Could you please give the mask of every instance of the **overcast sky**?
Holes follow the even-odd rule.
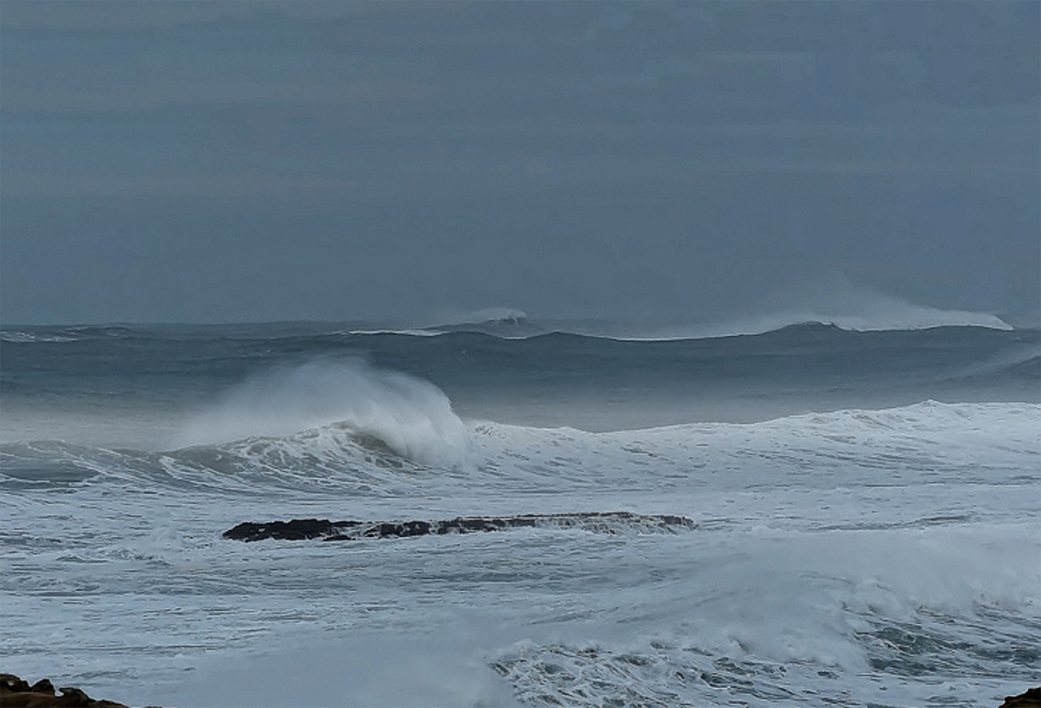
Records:
[[[554,2],[396,3],[6,2],[2,6],[0,315],[5,323],[396,318],[421,320],[442,314],[501,305],[545,317],[708,319],[839,272],[853,281],[927,306],[998,313],[1036,321],[1039,305],[1039,2],[633,3]]]

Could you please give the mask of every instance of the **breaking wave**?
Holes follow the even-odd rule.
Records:
[[[314,361],[292,368],[275,368],[253,377],[226,394],[217,405],[190,420],[175,441],[181,447],[205,445],[259,437],[279,437],[333,425],[376,438],[399,455],[424,463],[450,465],[465,447],[466,429],[443,392],[431,383],[402,373],[379,370],[357,359],[341,361]]]
[[[864,332],[879,331],[904,331],[930,329],[942,327],[978,327],[1002,330],[1013,330],[1013,326],[993,314],[930,308],[907,303],[904,309],[890,311],[867,308],[857,311],[843,312],[826,309],[791,310],[738,319],[728,322],[700,327],[695,330],[697,337],[710,337],[759,334],[779,330],[793,325],[810,324],[831,325],[843,330]],[[675,332],[670,338],[686,338],[683,332]]]
[[[919,330],[941,327],[981,327],[1005,330],[1014,328],[996,315],[984,312],[941,308],[924,305],[856,283],[840,273],[831,273],[787,292],[778,293],[760,304],[755,313],[710,325],[705,331],[717,334],[752,334],[775,330],[787,326],[806,323],[826,324],[853,331]]]
[[[971,327],[1013,331],[1013,326],[995,314],[953,309],[944,309],[916,304],[905,299],[851,283],[843,278],[835,278],[811,294],[806,292],[779,296],[761,305],[755,313],[697,323],[606,329],[597,332],[594,328],[583,333],[628,340],[663,340],[696,339],[763,334],[801,325],[826,325],[849,331],[866,332],[923,330],[944,327]]]
[[[467,325],[505,324],[520,324],[529,318],[523,310],[504,307],[494,307],[465,313],[456,313],[445,316],[433,329],[444,327]]]
[[[976,483],[994,483],[988,469],[1020,470],[1014,483],[1034,482],[1041,444],[1036,431],[1041,409],[1037,404],[946,404],[930,402],[880,411],[853,410],[791,416],[753,424],[703,423],[601,433],[565,428],[537,428],[485,422],[462,423],[438,394],[425,415],[411,397],[407,414],[420,421],[414,425],[399,424],[391,396],[382,396],[379,410],[366,415],[340,407],[335,415],[355,415],[354,423],[338,422],[287,435],[258,435],[258,426],[272,423],[259,409],[251,419],[242,413],[251,401],[270,401],[270,396],[231,396],[234,401],[194,422],[201,431],[208,420],[211,437],[240,437],[232,442],[196,445],[166,452],[109,449],[51,441],[0,444],[0,485],[8,488],[45,485],[147,484],[230,493],[279,492],[347,497],[381,495],[466,495],[478,489],[539,494],[548,489],[571,493],[649,489],[685,491],[740,486],[817,484],[847,487],[939,483],[954,479]],[[898,523],[919,526],[936,522],[910,514]],[[542,506],[495,509],[510,514],[544,511]],[[875,529],[872,519],[852,519],[848,528]],[[631,510],[685,514],[684,508]],[[303,423],[299,413],[288,422]]]

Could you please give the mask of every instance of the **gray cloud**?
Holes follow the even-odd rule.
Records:
[[[421,317],[438,310],[508,305],[551,316],[703,317],[784,284],[833,270],[931,306],[1036,314],[1038,307],[1038,7],[1036,3],[641,3],[608,5],[580,3],[8,3],[2,16],[2,304],[4,321]]]

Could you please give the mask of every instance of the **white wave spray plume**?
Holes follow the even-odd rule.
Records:
[[[294,367],[278,367],[256,375],[224,395],[217,405],[189,420],[175,442],[180,446],[213,444],[260,436],[282,436],[331,425],[342,425],[356,432],[376,437],[397,453],[419,462],[431,464],[450,464],[459,458],[466,445],[466,426],[453,411],[448,397],[432,383],[401,373],[377,369],[358,359],[313,361]]]
[[[759,301],[756,311],[685,327],[661,328],[647,336],[622,338],[645,339],[679,339],[758,334],[778,330],[787,326],[811,323],[825,324],[852,331],[916,330],[950,326],[969,326],[1011,331],[1013,327],[995,314],[933,307],[918,304],[852,281],[842,273],[832,272],[787,291],[776,293]]]
[[[802,284],[786,293],[776,295],[773,302],[781,308],[759,316],[759,326],[771,329],[788,324],[797,324],[803,322],[819,322],[857,331],[888,330],[909,330],[948,326],[972,326],[1011,330],[1010,325],[995,315],[989,313],[937,308],[918,304],[855,282],[842,273],[830,272],[817,279]]]
[[[437,321],[437,326],[449,326],[470,324],[475,325],[497,323],[520,323],[527,319],[527,314],[522,310],[506,307],[492,307],[488,308],[464,312],[460,311],[451,311],[443,314]]]

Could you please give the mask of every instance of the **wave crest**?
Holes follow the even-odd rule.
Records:
[[[771,331],[798,324],[817,323],[854,331],[916,330],[943,327],[980,327],[1011,331],[1012,326],[996,315],[984,312],[940,308],[920,304],[852,281],[841,273],[831,273],[815,282],[810,282],[797,289],[776,295],[757,313],[716,324],[713,334],[753,334]]]
[[[452,464],[459,458],[466,444],[466,427],[454,412],[446,395],[431,383],[402,373],[379,370],[359,360],[314,361],[292,368],[276,368],[255,376],[226,394],[216,406],[196,416],[185,425],[176,441],[181,446],[209,445],[261,436],[270,437],[289,435],[311,429],[337,424],[379,439],[395,452],[416,461],[428,464]]]
[[[523,310],[505,307],[492,307],[465,313],[452,313],[445,316],[440,323],[432,328],[470,325],[513,324],[519,324],[527,320],[527,315]]]

